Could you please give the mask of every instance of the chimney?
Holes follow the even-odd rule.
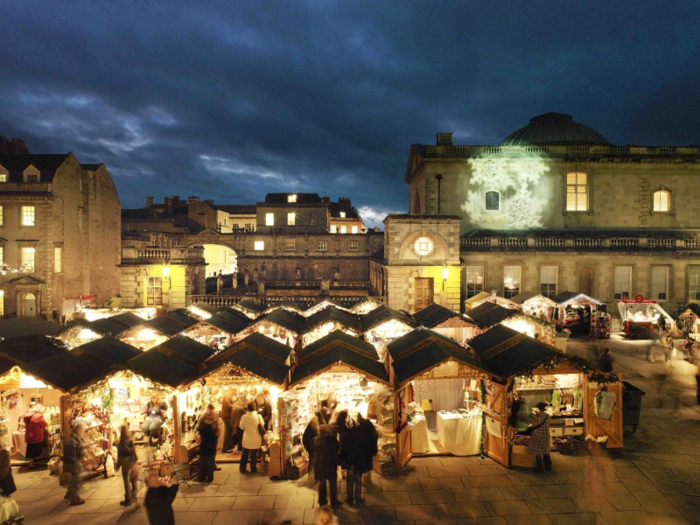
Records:
[[[188,214],[191,218],[193,213],[198,213],[198,208],[199,198],[195,196],[190,196],[188,199]]]
[[[175,206],[179,203],[180,199],[180,197],[178,196],[174,196],[172,197],[173,205]]]
[[[146,208],[151,208],[153,205],[154,201],[154,197],[150,196],[147,196],[146,199]]]
[[[441,132],[437,134],[437,145],[440,146],[451,146],[453,143],[452,139],[453,133]]]
[[[207,204],[208,205],[213,208],[214,204],[214,200],[204,200],[203,202]]]
[[[164,202],[164,207],[166,212],[172,212],[172,199],[169,197],[165,197]]]
[[[13,138],[12,140],[12,144],[13,152],[16,154],[28,154],[28,151],[26,147],[25,141],[17,138]]]

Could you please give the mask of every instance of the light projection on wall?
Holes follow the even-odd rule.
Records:
[[[548,179],[544,176],[550,169],[543,158],[535,153],[515,158],[504,158],[486,155],[470,159],[471,175],[462,179],[461,186],[464,202],[460,205],[473,227],[482,228],[516,230],[543,227],[543,220],[551,195]],[[499,201],[497,207],[494,199],[497,194]]]

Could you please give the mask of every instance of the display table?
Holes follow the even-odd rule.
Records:
[[[438,441],[445,451],[458,456],[476,455],[480,453],[481,446],[480,446],[482,426],[482,417],[464,417],[460,415],[446,412],[439,412],[437,415],[437,425]]]
[[[430,441],[426,419],[423,417],[415,419],[409,426],[411,433],[412,452],[416,453],[426,453],[430,452]]]
[[[14,431],[13,434],[13,444],[15,449],[19,452],[22,457],[26,457],[27,448],[27,444],[25,440],[25,432]]]

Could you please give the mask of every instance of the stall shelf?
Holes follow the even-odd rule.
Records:
[[[431,305],[413,314],[414,319],[421,325],[449,337],[462,344],[483,331],[477,324],[462,315],[436,303],[432,303]]]

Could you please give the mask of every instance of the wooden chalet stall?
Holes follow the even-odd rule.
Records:
[[[112,316],[99,319],[92,321],[86,321],[82,319],[78,319],[70,324],[58,337],[67,347],[72,348],[102,337],[110,335],[114,337],[119,337],[128,332],[135,327],[144,323],[144,318],[128,312]]]
[[[552,318],[554,310],[558,308],[558,304],[552,299],[543,295],[532,292],[522,292],[512,298],[512,301],[519,306],[522,312],[527,315],[538,317],[548,320]]]
[[[244,408],[262,394],[271,411],[271,418],[267,423],[267,434],[265,438],[267,452],[264,456],[263,465],[271,477],[280,477],[283,473],[283,454],[278,426],[278,401],[289,375],[291,349],[287,346],[261,334],[254,333],[223,351],[213,356],[202,364],[197,379],[181,389],[178,406],[185,406],[185,398],[193,394],[197,404],[204,406],[211,403],[220,410],[224,396],[230,396],[234,406],[238,405]],[[179,449],[176,459],[184,461],[197,439],[194,429],[188,429],[179,436]],[[238,452],[219,457],[218,461],[231,461],[239,458]],[[224,446],[221,440],[219,450]],[[185,426],[181,421],[181,429]]]
[[[345,311],[349,311],[348,309],[342,306],[330,298],[325,297],[318,300],[312,305],[310,306],[301,313],[306,317],[310,317],[327,308],[333,307]]]
[[[485,303],[493,303],[508,308],[517,309],[519,306],[510,299],[498,296],[494,293],[480,292],[479,293],[465,300],[465,313],[467,313],[473,309]]]
[[[527,315],[516,309],[505,308],[493,303],[485,302],[471,310],[465,315],[484,331],[492,327],[500,324],[537,339],[551,346],[555,346],[555,337],[556,331],[554,325],[540,318]]]
[[[700,304],[695,303],[691,303],[682,309],[676,320],[676,330],[674,330],[675,335],[690,337],[697,340],[700,339]],[[667,328],[674,328],[672,325]]]
[[[552,320],[558,324],[563,330],[567,330],[573,335],[590,335],[594,326],[599,323],[604,324],[606,323],[609,331],[610,316],[605,313],[605,304],[585,294],[565,291],[552,298],[557,303],[558,308],[553,310],[553,315]],[[602,318],[598,320],[597,312],[602,313]]]
[[[340,411],[347,410],[350,418],[355,419],[358,413],[373,422],[379,434],[379,452],[375,460],[375,469],[382,473],[394,469],[395,447],[394,396],[385,365],[379,361],[377,351],[373,345],[337,330],[302,349],[297,361],[292,370],[288,388],[280,397],[280,435],[284,445],[285,477],[298,478],[308,470],[308,457],[301,442],[304,430],[312,417],[320,412],[325,421],[334,421]]]
[[[301,335],[304,331],[306,318],[295,312],[280,308],[256,318],[251,325],[238,333],[235,340],[240,340],[254,333],[260,333],[276,341],[294,348]]]
[[[482,441],[485,423],[489,429],[501,424],[500,411],[492,414],[487,395],[496,385],[497,378],[480,362],[471,355],[470,351],[453,340],[431,330],[419,328],[388,345],[391,366],[390,370],[396,393],[397,449],[397,463],[403,467],[412,457],[450,454],[460,456],[476,455],[489,448],[490,441]]]
[[[379,307],[382,303],[376,300],[369,297],[364,297],[357,303],[350,308],[351,312],[359,315],[363,315],[369,313]]]
[[[233,305],[232,308],[238,310],[251,319],[255,319],[262,315],[266,308],[264,305],[258,302],[250,300],[243,300]]]
[[[249,325],[251,321],[248,319],[229,317],[225,317],[218,315],[212,315],[207,318],[200,321],[182,332],[185,336],[189,337],[218,351],[229,347],[232,343],[236,335],[246,329]]]
[[[478,325],[467,317],[442,306],[435,302],[427,307],[413,314],[414,319],[421,325],[456,341],[462,345],[482,331]]]
[[[373,344],[379,353],[380,358],[383,362],[386,356],[386,346],[391,342],[408,333],[418,326],[418,323],[407,313],[395,310],[385,305],[382,305],[366,314],[360,316],[360,328],[361,332],[364,336],[365,340]]]
[[[507,466],[534,466],[534,459],[525,453],[529,437],[524,434],[532,414],[532,408],[542,401],[552,404],[550,427],[553,445],[565,451],[570,450],[575,444],[579,446],[588,434],[597,437],[607,437],[607,448],[618,448],[623,446],[622,427],[622,385],[619,374],[602,374],[589,367],[583,360],[558,353],[549,346],[504,326],[496,326],[470,341],[470,346],[488,369],[498,376],[505,379],[505,388],[497,388],[497,395],[501,397],[501,412],[504,416],[502,439],[489,433],[488,441],[500,445],[492,447],[499,453],[489,455]]]
[[[144,351],[159,345],[182,332],[184,327],[166,317],[159,317],[151,319],[133,327],[118,336],[119,340]]]
[[[319,310],[307,317],[302,338],[302,344],[305,346],[324,337],[335,330],[340,330],[354,337],[359,337],[360,331],[360,321],[359,316],[348,311],[334,306],[329,306]]]

